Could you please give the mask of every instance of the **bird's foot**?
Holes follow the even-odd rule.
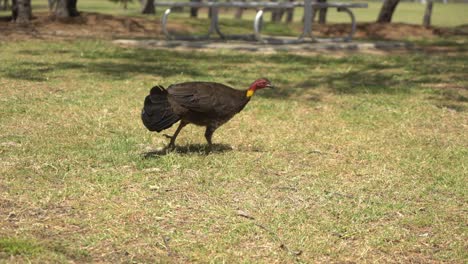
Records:
[[[162,135],[169,139],[172,139],[174,137],[167,134],[164,134]]]
[[[206,145],[205,149],[205,153],[208,154],[212,152],[213,150],[213,144],[210,143]]]
[[[171,143],[165,147],[166,152],[170,152],[175,150],[175,144]]]

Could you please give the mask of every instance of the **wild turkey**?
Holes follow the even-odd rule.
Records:
[[[181,121],[173,136],[166,136],[171,139],[168,148],[174,148],[177,136],[183,127],[190,123],[197,125],[206,127],[205,137],[210,147],[212,143],[212,135],[216,129],[228,121],[236,114],[241,111],[250,100],[256,90],[264,88],[271,88],[273,87],[268,79],[262,78],[253,82],[246,91],[237,90],[223,84],[212,82],[188,82],[170,85],[167,89],[159,85],[152,88],[149,95],[145,98],[144,105],[142,112],[142,119],[144,124],[148,130],[160,132],[171,127],[175,122]]]

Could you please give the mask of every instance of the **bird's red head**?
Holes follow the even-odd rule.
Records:
[[[256,87],[253,89],[257,90],[256,89],[268,88],[272,88],[273,87],[268,79],[264,78],[260,78],[260,79],[255,80],[250,87],[251,88]]]
[[[273,88],[270,81],[268,79],[264,78],[260,78],[260,79],[255,80],[250,86],[247,92],[247,97],[251,97],[257,89],[269,88]]]

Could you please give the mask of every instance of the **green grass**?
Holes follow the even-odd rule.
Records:
[[[42,262],[50,262],[63,263],[71,259],[79,261],[91,261],[89,254],[85,251],[73,248],[73,246],[63,244],[63,242],[58,241],[54,241],[46,243],[43,242],[45,246],[34,240],[28,239],[19,239],[9,237],[11,238],[0,238],[0,263],[4,260],[8,260],[12,261],[16,260],[31,261],[39,263]]]
[[[0,241],[0,254],[7,255],[14,255],[33,256],[38,254],[42,252],[43,250],[41,247],[29,241],[23,240],[11,239],[1,238]]]
[[[382,56],[359,54],[340,57],[295,55],[284,53],[263,55],[221,50],[207,53],[118,48],[105,41],[28,41],[2,44],[2,63],[0,67],[0,216],[0,256],[4,261],[35,262],[254,262],[412,262],[466,262],[467,153],[467,54],[415,53]],[[211,153],[206,152],[202,128],[188,125],[178,137],[178,151],[164,155],[145,155],[168,143],[162,135],[148,132],[141,123],[139,115],[143,100],[152,85],[197,80],[216,81],[244,88],[261,75],[270,78],[279,88],[274,91],[259,91],[244,110],[215,133],[213,140],[217,145]]]

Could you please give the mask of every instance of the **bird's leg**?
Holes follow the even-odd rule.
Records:
[[[173,139],[171,138],[173,137],[167,134],[163,134],[163,136],[169,139]]]
[[[214,132],[217,128],[218,127],[210,125],[208,126],[207,127],[205,133],[205,137],[208,143],[209,147],[213,146],[212,145],[212,136]]]
[[[171,139],[169,145],[166,147],[169,149],[174,149],[175,147],[175,141],[179,133],[182,129],[182,128],[188,124],[188,123],[182,120],[179,125],[173,136],[169,138]]]

